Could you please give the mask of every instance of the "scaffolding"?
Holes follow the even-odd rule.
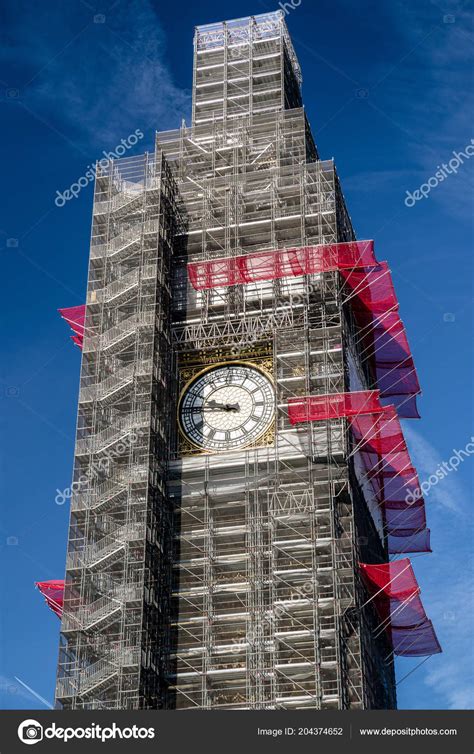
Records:
[[[161,644],[170,642],[162,609],[170,595],[170,563],[171,513],[165,491],[168,442],[166,408],[169,404],[171,363],[170,334],[170,264],[175,241],[183,229],[177,202],[177,188],[164,159],[148,155],[103,163],[97,170],[75,454],[75,461],[61,646],[56,696],[59,705],[65,708],[128,708],[158,706],[162,698],[166,655]]]
[[[73,495],[57,693],[58,705],[65,708],[284,709],[394,708],[395,704],[393,663],[386,636],[374,634],[371,611],[359,612],[368,594],[358,575],[358,561],[387,560],[386,537],[376,529],[354,470],[346,419],[336,419],[295,427],[289,422],[288,399],[354,390],[354,373],[364,389],[374,388],[355,336],[355,323],[343,296],[344,282],[337,270],[196,290],[188,277],[188,263],[240,257],[258,252],[353,242],[355,237],[333,161],[320,161],[301,102],[301,73],[281,12],[196,28],[194,54],[193,125],[157,135],[155,154],[113,161],[97,173],[80,393],[74,479],[80,485]],[[177,429],[176,412],[181,388],[205,366],[246,360],[268,374],[275,386],[275,422],[264,437],[243,449],[211,454],[191,446]]]
[[[301,107],[301,70],[281,11],[197,27],[194,42],[193,111],[193,123],[197,125],[223,119],[239,118],[246,115]]]

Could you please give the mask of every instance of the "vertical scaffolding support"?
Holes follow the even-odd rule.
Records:
[[[71,519],[66,569],[66,586],[56,698],[59,707],[77,709],[116,709],[161,706],[166,685],[163,641],[168,644],[172,518],[165,490],[171,410],[170,273],[173,240],[182,229],[174,180],[164,159],[147,155],[108,162],[98,167],[96,184],[87,299],[86,330],[81,375]]]

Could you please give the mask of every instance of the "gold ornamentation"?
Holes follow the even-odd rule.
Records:
[[[205,358],[201,353],[193,365],[186,360],[180,359],[179,373],[180,391],[182,393],[182,387],[190,381],[200,373],[206,371],[206,367],[220,366],[224,366],[229,363],[239,363],[254,367],[262,371],[274,382],[273,367],[273,360],[271,352],[267,347],[265,355],[257,356],[252,359],[246,354],[241,353],[241,358],[237,359],[232,354],[226,354],[227,358],[222,358],[223,354],[221,350],[210,352]]]
[[[247,348],[218,348],[205,353],[201,351],[192,351],[179,354],[179,365],[180,371],[189,368],[203,367],[209,365],[230,361],[243,360],[241,361],[268,359],[270,356],[270,363],[273,351],[272,344],[267,341],[265,344],[255,344],[251,347]]]
[[[229,359],[222,361],[215,361],[203,367],[202,364],[194,367],[187,367],[179,369],[180,385],[180,393],[178,401],[177,416],[177,421],[179,432],[179,449],[180,455],[185,456],[201,454],[208,455],[217,455],[227,452],[235,452],[235,450],[229,451],[209,451],[194,445],[183,431],[179,417],[179,411],[182,398],[190,386],[199,376],[216,367],[226,366],[229,364],[238,364],[253,368],[264,373],[269,378],[273,385],[275,385],[273,373],[273,358],[263,358],[254,361]],[[243,451],[255,448],[273,446],[275,441],[276,416],[268,429],[252,443],[241,448],[239,450]]]
[[[292,368],[292,375],[297,377],[304,376],[305,376],[306,372],[306,368],[302,365],[299,365]]]

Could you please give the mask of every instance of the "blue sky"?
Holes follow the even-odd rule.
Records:
[[[0,234],[3,281],[3,356],[0,376],[2,509],[0,525],[1,599],[0,708],[44,708],[17,678],[47,700],[53,699],[59,623],[33,588],[33,581],[63,577],[69,506],[55,504],[56,491],[69,486],[72,466],[80,358],[55,310],[84,302],[93,184],[59,209],[53,199],[84,174],[88,166],[139,128],[145,136],[129,154],[152,149],[154,130],[176,128],[184,117],[189,124],[193,26],[222,19],[223,5],[213,0],[196,3],[120,2],[78,2],[5,0],[0,98],[4,133],[0,143],[4,188]],[[472,433],[472,217],[474,159],[466,160],[410,209],[403,200],[472,141],[472,35],[465,2],[341,0],[294,1],[286,18],[303,71],[305,104],[322,158],[335,158],[358,238],[375,238],[378,258],[390,263],[422,388],[421,421],[403,422],[421,481],[470,441]],[[428,660],[398,686],[399,708],[474,708],[472,616],[472,478],[474,459],[470,457],[431,490],[426,502],[434,553],[412,558],[427,612],[433,620],[445,652]],[[227,0],[224,16],[231,18],[276,10],[279,5],[263,0]],[[416,659],[397,661],[399,680],[416,666]]]

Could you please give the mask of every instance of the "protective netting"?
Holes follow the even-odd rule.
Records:
[[[402,554],[418,552],[431,552],[430,537],[430,530],[426,528],[420,531],[416,531],[412,534],[406,534],[401,530],[396,530],[388,534],[388,550],[389,554]]]
[[[70,337],[76,345],[82,350],[85,325],[85,321],[86,305],[74,306],[76,307],[63,308],[58,310],[62,318],[68,323],[75,334],[76,335]]]
[[[188,264],[188,274],[191,283],[196,290],[201,290],[276,279],[284,277],[291,277],[359,267],[369,267],[377,264],[374,254],[374,242],[370,240],[283,249],[258,252],[232,258],[220,258],[212,260],[192,262]]]
[[[352,306],[355,311],[362,309],[374,314],[384,314],[398,307],[398,302],[387,261],[384,261],[373,267],[369,266],[365,268],[342,273],[348,288],[346,300],[352,299]]]
[[[381,404],[394,404],[400,417],[407,418],[419,418],[415,397],[420,393],[420,386],[404,327],[398,312],[398,303],[390,271],[386,262],[378,263],[375,258],[373,240],[369,240],[258,252],[236,257],[188,263],[188,273],[191,283],[196,290],[202,290],[338,270],[345,280],[346,301],[350,302],[358,328],[362,355],[371,362],[374,380],[380,390]]]
[[[427,616],[420,598],[420,590],[409,559],[405,558],[390,563],[374,564],[360,564],[362,577],[381,620],[380,627],[385,629],[391,637],[394,654],[406,656],[425,656],[435,654],[442,651],[432,624]]]
[[[323,420],[345,417],[367,413],[380,412],[384,410],[379,401],[379,391],[358,391],[360,392],[339,393],[311,396],[294,397],[288,399],[288,414],[291,425],[303,422]]]
[[[353,452],[358,454],[367,479],[371,485],[377,502],[383,509],[385,530],[388,537],[388,547],[391,554],[411,552],[430,551],[430,533],[426,526],[425,506],[417,474],[413,466],[396,411],[393,406],[383,408],[382,413],[349,417],[353,442]]]
[[[370,362],[382,403],[395,405],[399,416],[406,418],[419,418],[416,402],[416,395],[420,393],[420,386],[403,323],[398,312],[398,304],[390,271],[385,261],[375,266],[354,270],[341,270],[346,289],[346,302],[350,302],[359,331],[359,337],[361,352]]]
[[[57,616],[61,618],[63,609],[64,589],[64,580],[50,580],[52,581],[35,582],[35,585],[43,596],[48,606]]]
[[[390,554],[430,551],[430,533],[426,525],[425,505],[416,471],[412,464],[398,416],[394,406],[381,406],[378,390],[298,397],[288,399],[288,413],[291,424],[340,418],[348,418],[352,440],[352,455],[356,454],[360,460],[365,482],[371,486],[374,498],[382,510],[384,527],[388,540],[388,550]]]

